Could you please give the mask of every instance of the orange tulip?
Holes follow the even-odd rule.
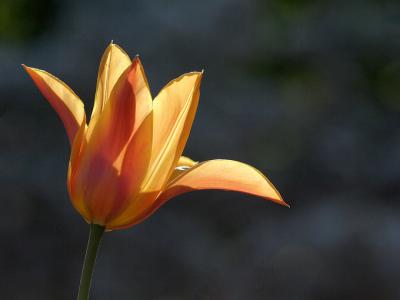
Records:
[[[287,206],[276,189],[261,172],[250,166],[240,162],[229,160],[212,160],[198,163],[182,155],[198,105],[202,72],[192,72],[183,75],[169,82],[153,100],[143,68],[138,56],[132,60],[119,46],[111,43],[106,50],[100,63],[95,100],[90,121],[87,125],[83,102],[65,83],[45,71],[24,66],[26,70],[44,96],[56,111],[64,124],[71,146],[71,153],[67,178],[69,195],[75,208],[87,222],[104,226],[109,230],[121,229],[132,226],[145,219],[164,203],[175,196],[194,190],[217,189],[242,192],[260,197]]]

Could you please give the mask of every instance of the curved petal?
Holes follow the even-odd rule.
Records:
[[[119,224],[113,223],[111,229],[125,229],[141,222],[147,218],[163,204],[167,201],[174,197],[187,192],[198,190],[223,190],[240,192],[260,197],[275,202],[284,206],[290,206],[283,201],[280,194],[268,179],[258,170],[246,164],[237,161],[227,160],[211,160],[197,164],[182,174],[173,181],[169,183],[167,187],[159,196],[147,195],[141,200],[142,206],[137,205],[134,216],[130,219],[123,220]]]
[[[283,200],[280,194],[270,181],[258,170],[251,166],[241,162],[230,160],[217,159],[203,162],[190,169],[170,183],[160,196],[157,201],[165,201],[180,194],[195,190],[205,190],[216,189],[240,192],[264,198],[285,206],[288,206]]]
[[[85,201],[94,222],[103,224],[123,207],[128,198],[127,193],[138,188],[134,188],[133,185],[140,185],[146,173],[148,163],[150,158],[147,153],[151,153],[152,127],[151,108],[152,104],[151,97],[140,61],[137,57],[130,67],[123,73],[115,86],[107,103],[90,137],[88,137],[87,143],[76,177],[78,193]],[[134,170],[124,171],[124,163],[131,164],[136,163],[140,166],[141,174],[137,174]],[[120,176],[127,176],[131,178],[122,180]],[[129,187],[121,186],[129,182]],[[134,159],[130,153],[135,153]],[[147,167],[142,167],[142,163]]]
[[[136,195],[136,199],[130,203],[130,205],[118,216],[106,224],[106,228],[110,230],[115,230],[128,228],[138,223],[148,217],[145,214],[151,205],[157,198],[159,192],[148,192],[144,193],[140,192],[140,193]]]
[[[101,157],[95,157],[89,173],[84,184],[85,191],[83,199],[91,217],[91,221],[98,224],[106,225],[125,212],[127,207],[131,205],[131,202],[137,199],[141,182],[146,174],[147,167],[150,159],[152,124],[151,114],[150,113],[135,134],[129,142],[120,168],[115,167],[116,163],[112,164],[106,161],[101,160]]]
[[[97,82],[96,90],[95,99],[90,122],[92,124],[89,131],[88,135],[90,136],[94,125],[97,121],[104,108],[106,103],[109,99],[111,92],[113,88],[124,71],[131,65],[131,61],[128,55],[122,48],[115,44],[111,43],[106,49],[102,57],[99,68]]]
[[[87,129],[85,117],[80,128],[76,134],[72,147],[68,169],[67,182],[68,191],[70,196],[71,201],[74,207],[83,217],[87,222],[90,218],[89,213],[82,198],[76,193],[75,182],[75,176],[82,157],[82,153],[83,153],[86,146],[86,140],[85,136]]]
[[[173,171],[173,172],[168,180],[168,182],[170,182],[183,173],[198,163],[187,157],[183,156],[181,156],[178,161],[177,165]]]
[[[178,167],[192,167],[198,163],[190,158],[185,156],[181,156],[178,161],[177,166]]]
[[[135,199],[130,204],[119,216],[107,224],[107,228],[112,229],[124,228],[129,227],[131,223],[135,220],[139,218],[140,220],[140,213],[146,210],[148,204],[151,206],[158,196],[159,192],[153,192],[151,193],[143,193],[137,194]],[[177,177],[188,169],[197,164],[198,163],[189,158],[184,156],[180,156],[177,166],[168,181],[170,181]]]
[[[275,202],[284,206],[289,206],[282,198],[278,191],[268,179],[259,171],[251,166],[238,161],[217,159],[203,162],[188,170],[171,182],[152,205],[149,205],[148,211],[143,213],[143,218],[146,218],[163,204],[172,198],[181,194],[196,190],[223,190],[240,192],[260,197]]]
[[[164,87],[155,99],[153,105],[153,114],[154,120],[152,156],[148,174],[142,187],[144,192],[160,191],[166,184],[182,153],[188,137],[197,108],[200,91],[200,84],[202,76],[202,72],[194,72],[185,74],[174,80]]]
[[[74,138],[82,123],[85,117],[84,104],[76,94],[63,82],[54,76],[45,71],[23,65],[23,66],[43,95],[58,114],[62,121],[66,130],[71,146],[73,145]]]
[[[204,162],[197,165],[187,171],[170,183],[157,200],[157,202],[164,202],[171,198],[184,193],[195,190],[205,190],[216,189],[240,192],[245,193],[264,198],[285,206],[288,206],[283,200],[280,194],[270,181],[259,171],[253,167],[244,163],[238,161],[217,159]]]
[[[152,113],[150,113],[144,121],[131,140],[128,145],[126,151],[122,164],[121,171],[119,175],[119,182],[121,198],[113,208],[105,222],[107,224],[126,211],[126,210],[133,202],[137,200],[141,184],[146,175],[150,159],[152,143],[152,125],[153,127]]]
[[[143,68],[138,57],[136,57],[129,68],[123,73],[114,88],[100,118],[94,127],[92,135],[88,136],[88,150],[85,156],[89,158],[101,154],[109,162],[115,163],[120,156],[119,163],[115,168],[120,169],[123,155],[129,140],[130,140],[142,123],[152,110],[152,100]]]

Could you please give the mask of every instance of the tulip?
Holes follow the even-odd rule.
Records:
[[[103,230],[116,230],[130,227],[144,220],[166,202],[174,197],[187,192],[197,190],[215,189],[235,191],[249,194],[287,206],[277,190],[261,172],[246,164],[231,160],[218,159],[198,163],[182,155],[193,121],[197,109],[203,72],[195,72],[187,73],[169,82],[153,100],[143,67],[137,55],[133,60],[118,46],[111,43],[105,51],[100,64],[93,110],[89,122],[87,122],[83,102],[65,83],[45,71],[25,66],[24,67],[40,91],[57,113],[64,125],[71,147],[67,179],[68,190],[72,204],[79,213],[93,228],[91,237],[96,240],[96,229],[100,238]],[[83,296],[77,299],[87,299]]]

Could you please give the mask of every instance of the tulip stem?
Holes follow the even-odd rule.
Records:
[[[82,271],[77,300],[89,300],[89,295],[91,284],[92,276],[97,254],[105,228],[102,226],[94,224],[90,224],[90,230],[83,267]]]

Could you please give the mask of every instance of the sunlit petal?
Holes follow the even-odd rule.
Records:
[[[155,201],[160,192],[152,191],[154,192],[149,192],[141,193],[137,194],[135,199],[125,209],[120,215],[111,221],[106,224],[107,229],[114,230],[118,229],[122,229],[130,227],[144,220],[148,216],[147,212],[152,208]]]
[[[114,215],[124,205],[127,198],[127,193],[138,188],[131,186],[134,184],[139,185],[145,175],[150,157],[152,136],[152,119],[148,117],[151,112],[151,97],[140,61],[137,57],[130,67],[123,73],[115,86],[107,103],[96,125],[92,134],[88,139],[88,144],[80,164],[78,173],[76,177],[80,192],[91,214],[96,216],[96,222],[103,222]],[[128,172],[123,171],[123,165],[126,161],[131,162],[138,162],[142,173],[136,174],[137,170],[131,170],[129,179],[121,179],[122,171],[126,177]],[[120,186],[130,181],[129,187]],[[135,154],[135,158],[132,158],[131,152]],[[142,147],[141,152],[138,147]]]
[[[112,90],[120,77],[125,70],[131,65],[131,61],[129,57],[124,50],[121,49],[118,45],[111,43],[107,48],[103,54],[99,68],[98,74],[96,91],[94,104],[92,112],[89,131],[88,136],[90,136],[94,126],[103,110],[107,101],[108,101]]]
[[[185,156],[181,156],[178,161],[177,166],[178,167],[192,167],[198,163],[198,162],[193,160],[190,158]]]
[[[47,100],[57,113],[61,119],[67,132],[70,143],[72,146],[75,135],[81,126],[85,116],[84,105],[78,96],[63,82],[54,76],[45,71],[23,65],[25,69],[31,77],[36,85]]]
[[[140,197],[139,193],[141,184],[146,174],[150,160],[151,149],[152,145],[152,125],[153,127],[152,113],[150,113],[145,120],[144,120],[127,146],[125,155],[121,164],[121,171],[119,175],[120,201],[116,201],[117,205],[114,206],[105,222],[108,223],[118,216],[125,213],[134,202],[138,201]]]
[[[203,162],[195,166],[170,183],[164,192],[160,195],[160,199],[168,199],[177,195],[194,190],[203,190],[216,189],[233,191],[246,193],[266,199],[275,202],[279,204],[286,205],[278,191],[268,179],[258,170],[251,166],[241,162],[230,160],[221,160],[220,159]]]
[[[153,116],[154,120],[153,135],[153,143],[151,161],[148,174],[145,180],[143,187],[143,192],[151,192],[161,190],[172,173],[182,153],[188,137],[197,108],[200,91],[200,84],[202,76],[202,72],[194,72],[183,75],[172,81],[166,86],[162,90],[155,99],[153,105]]]
[[[146,218],[156,210],[164,203],[170,199],[181,194],[196,190],[222,190],[240,192],[264,198],[282,205],[288,206],[284,201],[278,191],[268,179],[258,170],[246,164],[237,161],[227,160],[211,160],[196,165],[178,177],[173,181],[166,188],[151,205],[149,203],[147,210],[142,213],[142,219],[137,219],[134,221],[138,222]]]
[[[125,209],[119,216],[107,224],[107,228],[112,229],[117,229],[129,227],[139,221],[143,219],[143,214],[147,211],[148,207],[151,207],[159,194],[156,190],[152,192],[146,193],[143,192],[138,194],[137,193],[135,198]],[[184,156],[181,156],[175,169],[169,180],[171,180],[181,174],[187,170],[198,163],[189,158]]]
[[[170,182],[176,178],[178,176],[185,172],[192,167],[198,163],[198,162],[195,161],[187,157],[183,156],[181,156],[178,161],[177,165],[173,171],[173,172],[168,180],[168,182]]]
[[[131,65],[121,76],[111,94],[110,99],[107,103],[102,114],[95,127],[92,135],[88,139],[88,152],[85,154],[89,159],[94,156],[100,155],[107,161],[112,163],[121,162],[128,143],[145,118],[148,116],[152,108],[152,100],[145,75],[141,64],[139,58],[135,58]],[[121,165],[119,164],[114,166],[120,170]],[[118,156],[121,159],[117,160]]]
[[[72,203],[76,210],[82,215],[85,220],[89,220],[90,218],[89,213],[86,207],[82,197],[76,193],[75,182],[75,178],[77,169],[80,164],[83,152],[86,147],[86,140],[85,136],[87,128],[85,117],[80,128],[76,134],[74,142],[72,146],[69,164],[68,171],[67,182],[68,180],[68,190],[70,197]]]
[[[122,229],[130,227],[141,222],[147,218],[163,204],[172,198],[181,194],[197,190],[220,190],[240,192],[260,197],[275,202],[284,206],[289,206],[284,201],[279,193],[270,181],[259,171],[251,166],[237,161],[227,160],[212,160],[197,164],[182,174],[169,184],[163,192],[157,196],[150,194],[142,195],[141,201],[136,205],[135,210],[131,212],[131,217],[113,225],[115,229]]]
[[[69,194],[73,205],[88,223],[103,225],[109,230],[128,228],[146,219],[164,203],[175,196],[194,190],[216,189],[241,192],[260,197],[287,206],[276,189],[260,171],[246,164],[229,160],[215,160],[199,163],[182,155],[186,143],[188,138],[198,105],[203,72],[194,72],[185,74],[168,83],[153,101],[143,67],[137,56],[131,61],[129,57],[120,47],[111,43],[105,51],[100,64],[94,105],[90,122],[87,124],[83,103],[65,83],[44,71],[24,66],[40,90],[59,115],[65,126],[71,145],[71,153],[67,178]]]

